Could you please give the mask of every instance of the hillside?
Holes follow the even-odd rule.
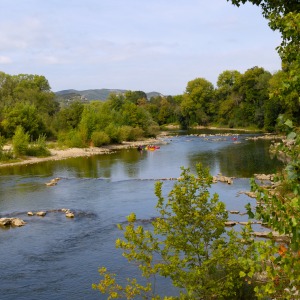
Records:
[[[80,90],[71,89],[59,91],[55,92],[55,93],[57,97],[57,101],[64,103],[75,101],[77,100],[78,101],[87,102],[92,100],[96,100],[105,101],[111,93],[122,94],[126,92],[128,90],[118,89],[106,89],[102,88],[104,89],[93,89],[78,91]],[[161,95],[163,95],[157,92],[148,92],[150,93],[146,93],[148,100],[152,97]]]

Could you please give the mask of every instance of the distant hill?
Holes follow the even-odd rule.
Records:
[[[76,101],[88,102],[92,100],[96,100],[105,101],[111,93],[122,94],[126,92],[128,90],[118,89],[92,89],[80,91],[73,89],[67,89],[69,90],[64,90],[56,92],[55,93],[57,97],[57,101],[64,103]],[[158,96],[163,94],[156,92],[150,92],[146,94],[149,101],[151,97],[153,97]]]

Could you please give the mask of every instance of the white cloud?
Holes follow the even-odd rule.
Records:
[[[31,0],[14,0],[1,3],[0,20],[0,63],[6,63],[5,72],[42,74],[47,78],[54,90],[73,88],[77,89],[114,87],[121,88],[157,90],[170,95],[184,90],[187,82],[197,77],[204,77],[213,82],[217,80],[221,68],[243,70],[249,66],[264,64],[272,71],[281,67],[275,48],[280,43],[279,36],[270,30],[257,7],[249,5],[236,8],[225,0],[163,0],[142,1],[138,0],[72,0],[72,6],[68,1],[54,0],[49,1]]]
[[[6,56],[0,56],[0,64],[11,64],[12,62],[11,58]]]

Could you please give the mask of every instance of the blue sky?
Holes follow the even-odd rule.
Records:
[[[237,8],[225,0],[51,0],[0,0],[0,71],[13,75],[22,73],[43,75],[47,78],[53,91],[68,89],[84,90],[106,88],[115,89],[141,90],[145,92],[157,91],[167,95],[183,94],[188,81],[201,77],[205,78],[215,85],[219,74],[226,70],[237,70],[243,72],[254,66],[260,66],[273,73],[280,69],[280,59],[275,49],[280,43],[280,35],[269,28],[258,7],[248,4]]]

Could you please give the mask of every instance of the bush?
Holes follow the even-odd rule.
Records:
[[[12,141],[13,151],[16,156],[20,156],[25,155],[28,148],[30,138],[28,133],[25,133],[23,128],[22,126],[18,126],[15,131],[15,133],[12,139]]]
[[[135,141],[143,137],[144,132],[141,128],[137,127],[127,126],[122,126],[120,129],[121,139],[124,141]]]
[[[41,135],[34,143],[29,144],[29,146],[27,150],[26,149],[26,154],[29,156],[41,157],[50,156],[51,154],[46,145],[46,137],[45,135]]]
[[[112,143],[116,143],[118,144],[122,142],[122,139],[120,127],[118,127],[112,124],[109,124],[105,129],[105,133],[109,136]]]
[[[146,131],[146,136],[149,137],[156,137],[160,130],[159,126],[156,124],[155,124],[148,126],[148,127]]]
[[[6,141],[5,137],[1,136],[1,133],[0,135],[0,161],[5,161],[13,159],[13,154],[11,150],[7,150],[7,151],[3,149],[4,146]]]
[[[228,219],[228,214],[224,203],[220,202],[217,193],[211,196],[209,190],[212,183],[212,175],[199,164],[197,168],[197,175],[193,175],[188,169],[183,169],[180,179],[174,184],[173,188],[165,199],[163,188],[163,182],[157,181],[155,188],[155,194],[158,199],[156,207],[158,215],[151,223],[152,227],[148,230],[138,223],[136,215],[132,213],[128,216],[126,225],[119,224],[118,228],[123,231],[124,237],[116,239],[116,247],[123,250],[123,256],[130,262],[136,264],[145,280],[145,285],[139,284],[135,278],[128,278],[127,283],[124,287],[117,283],[115,275],[107,271],[105,267],[99,269],[100,275],[104,278],[97,284],[92,284],[93,288],[109,295],[108,299],[139,299],[216,299],[249,299],[243,292],[249,293],[252,291],[244,288],[249,284],[239,275],[246,270],[240,258],[245,257],[246,251],[244,241],[234,230],[226,230],[225,223]],[[174,287],[180,288],[180,297],[160,297],[155,290],[155,283],[158,275],[169,278],[172,282]]]
[[[61,145],[66,146],[72,148],[72,147],[79,148],[83,148],[87,146],[87,145],[81,133],[76,130],[70,130],[72,131],[59,133],[58,138],[58,143]]]
[[[96,131],[92,133],[91,140],[93,144],[95,147],[99,147],[103,145],[106,145],[110,143],[110,138],[107,133],[99,131]]]

